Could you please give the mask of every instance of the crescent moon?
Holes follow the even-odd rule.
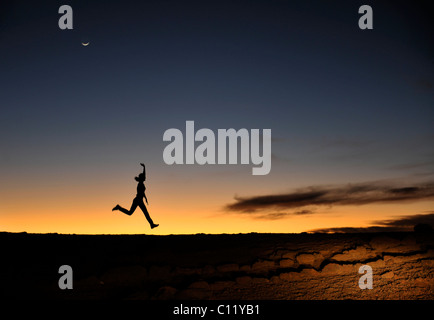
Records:
[[[83,46],[88,46],[90,42],[86,42],[88,43],[82,43]]]

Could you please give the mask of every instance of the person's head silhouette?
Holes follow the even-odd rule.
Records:
[[[140,182],[144,182],[146,179],[146,175],[143,173],[140,174],[136,177],[135,178],[136,181]]]

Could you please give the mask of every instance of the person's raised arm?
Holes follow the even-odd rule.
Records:
[[[143,175],[146,177],[145,165],[142,163],[139,164],[143,167]]]

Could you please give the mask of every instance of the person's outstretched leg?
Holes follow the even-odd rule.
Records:
[[[154,223],[151,218],[148,212],[146,207],[142,201],[140,204],[139,202],[139,205],[144,214],[152,229],[158,226],[160,225],[158,224],[154,224]]]
[[[118,210],[128,215],[132,215],[137,207],[138,205],[136,199],[134,199],[131,207],[130,210],[128,210],[118,205],[115,206],[111,211]]]

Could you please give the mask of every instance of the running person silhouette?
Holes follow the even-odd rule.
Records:
[[[132,215],[137,207],[138,206],[140,207],[149,223],[152,229],[159,226],[159,224],[154,224],[151,218],[143,201],[144,197],[148,205],[148,201],[145,192],[146,186],[145,188],[144,182],[146,179],[145,165],[142,162],[141,165],[143,168],[143,173],[141,173],[134,179],[138,182],[137,189],[137,194],[132,203],[130,210],[125,209],[118,204],[111,210],[113,211],[118,210],[128,215]]]

